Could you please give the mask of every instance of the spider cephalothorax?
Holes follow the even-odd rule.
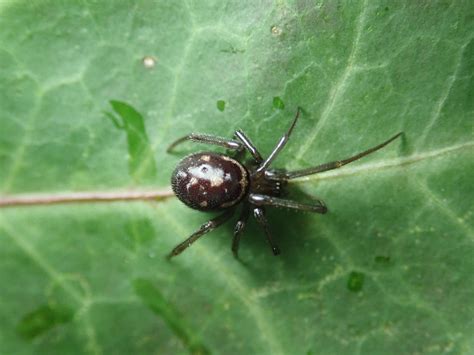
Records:
[[[187,239],[175,247],[169,255],[170,258],[179,254],[201,236],[219,226],[231,218],[238,206],[242,205],[240,216],[235,226],[232,247],[233,253],[237,258],[240,236],[251,213],[262,227],[274,254],[279,254],[280,252],[271,235],[265,214],[265,206],[283,207],[324,214],[328,211],[325,205],[321,200],[315,200],[312,204],[302,203],[280,197],[289,180],[337,168],[361,158],[383,147],[401,135],[401,132],[388,140],[376,146],[349,158],[295,171],[277,170],[268,168],[286,144],[299,116],[299,108],[294,119],[288,130],[281,138],[268,157],[264,159],[250,140],[241,130],[235,131],[235,140],[208,135],[192,133],[175,141],[168,149],[169,152],[177,145],[187,140],[221,146],[234,151],[234,156],[210,152],[202,152],[189,155],[180,161],[172,176],[171,182],[173,190],[179,199],[191,208],[203,211],[224,211],[221,215],[206,222],[194,233]],[[246,151],[250,153],[252,160],[246,163],[240,162]]]

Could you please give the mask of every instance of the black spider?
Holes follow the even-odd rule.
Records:
[[[388,140],[372,148],[346,159],[335,161],[304,169],[293,171],[270,169],[270,165],[285,146],[298,119],[300,112],[299,107],[291,125],[288,130],[280,139],[268,157],[264,159],[250,140],[240,129],[234,133],[236,140],[201,134],[192,133],[177,140],[168,147],[168,153],[177,145],[187,140],[216,145],[235,151],[235,155],[231,157],[227,155],[213,152],[201,152],[190,155],[181,160],[172,175],[171,180],[173,191],[182,202],[192,208],[203,211],[215,211],[224,210],[224,213],[206,222],[192,235],[173,249],[168,257],[176,256],[188,247],[201,236],[223,224],[234,214],[237,205],[242,204],[240,216],[235,226],[232,247],[233,254],[237,257],[241,232],[243,231],[249,216],[251,212],[263,230],[275,256],[281,252],[275,243],[269,230],[265,212],[265,206],[284,207],[299,210],[314,212],[324,214],[328,210],[322,201],[318,200],[313,204],[302,203],[280,197],[289,180],[338,168],[363,157],[383,147],[399,137],[402,133],[397,134]],[[244,164],[239,161],[245,154],[246,149],[253,158],[250,162]]]

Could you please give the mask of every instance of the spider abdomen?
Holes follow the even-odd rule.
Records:
[[[192,208],[203,211],[207,211],[224,209],[232,206],[241,201],[248,191],[249,181],[249,176],[247,171],[244,166],[237,161],[225,155],[211,152],[203,152],[190,155],[181,160],[172,175],[171,183],[173,191],[180,200],[187,205]]]

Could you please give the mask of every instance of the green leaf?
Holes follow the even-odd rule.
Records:
[[[207,147],[186,142],[173,154],[166,154],[167,145],[190,131],[230,137],[237,128],[245,131],[265,157],[288,127],[298,106],[303,112],[288,144],[273,165],[280,168],[300,169],[351,156],[403,131],[405,135],[380,151],[340,169],[298,180],[291,188],[326,201],[330,213],[317,215],[269,209],[270,226],[283,254],[274,258],[255,222],[250,223],[242,237],[239,262],[230,251],[233,223],[212,232],[170,262],[164,257],[211,216],[187,208],[176,199],[158,202],[83,203],[2,208],[0,212],[0,350],[6,354],[129,354],[133,353],[300,354],[466,354],[474,352],[472,321],[474,314],[474,188],[473,120],[474,116],[474,9],[471,2],[369,1],[262,1],[15,1],[0,2],[0,200],[6,195],[162,189],[169,186],[170,175],[181,156]]]
[[[128,149],[129,173],[138,183],[143,176],[149,179],[156,179],[156,167],[154,162],[153,153],[145,128],[143,116],[131,106],[123,102],[111,100],[110,103],[115,112],[122,118],[122,123],[111,113],[105,112],[106,116],[110,118],[115,127],[126,132]]]
[[[283,110],[285,107],[284,103],[280,97],[274,97],[273,100],[273,107],[277,109]]]
[[[223,100],[218,100],[216,104],[218,110],[222,112],[225,110],[225,101]]]
[[[18,325],[17,332],[23,337],[27,339],[31,339],[42,334],[43,333],[60,324],[68,322],[72,320],[73,316],[72,312],[68,308],[63,309],[56,306],[44,305],[30,313],[25,315]]]

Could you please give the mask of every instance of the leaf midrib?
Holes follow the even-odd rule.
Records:
[[[430,159],[435,159],[457,152],[467,150],[470,148],[474,147],[474,141],[473,141],[450,146],[443,148],[399,158],[388,159],[384,159],[373,162],[353,166],[345,167],[341,169],[329,171],[324,173],[298,178],[294,180],[295,183],[319,180],[325,180],[343,178],[364,173],[375,171],[379,171],[392,168],[401,168],[405,166],[415,164]]]

